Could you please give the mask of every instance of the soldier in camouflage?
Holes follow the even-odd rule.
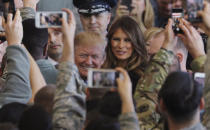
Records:
[[[159,130],[163,129],[163,124],[161,121],[160,115],[154,110],[156,110],[157,98],[158,91],[159,91],[167,75],[169,74],[170,70],[170,66],[172,65],[173,61],[173,56],[169,51],[161,49],[153,58],[149,66],[146,70],[143,77],[138,81],[138,83],[136,91],[134,96],[135,100],[137,103],[137,112],[139,119],[140,128],[144,130]],[[190,25],[189,26],[187,21],[183,20],[182,19],[182,24],[179,26],[184,29],[184,28],[188,27],[185,31],[183,35],[179,34],[178,36],[181,38],[189,52],[193,57],[194,59],[191,65],[193,69],[193,71],[202,71],[205,62],[206,56],[205,54],[202,40],[199,34],[194,30],[195,32],[191,31],[193,30],[191,26]],[[169,20],[168,26],[171,26]],[[166,28],[167,31],[167,29],[171,30],[171,28]],[[171,32],[169,35],[173,35]]]
[[[165,31],[165,37],[166,37],[162,48],[151,60],[143,75],[138,82],[136,90],[134,96],[137,106],[136,110],[139,118],[139,124],[141,129],[144,130],[148,130],[156,128],[157,129],[161,129],[163,128],[162,123],[160,126],[158,123],[160,118],[159,114],[155,112],[155,110],[157,102],[157,95],[160,88],[169,72],[169,68],[173,63],[175,57],[173,53],[170,50],[170,48],[173,48],[174,44],[173,42],[175,37],[173,36],[173,32],[171,28],[171,23],[172,21],[170,20]]]

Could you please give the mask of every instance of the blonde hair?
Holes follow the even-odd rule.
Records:
[[[150,0],[145,0],[145,9],[143,13],[141,18],[137,19],[136,20],[139,25],[141,30],[142,30],[143,34],[148,28],[150,28],[154,26],[154,16],[155,18],[154,13],[154,11],[152,6]]]
[[[147,41],[151,39],[152,37],[156,36],[164,31],[164,30],[165,29],[156,27],[152,27],[148,29],[144,32],[144,37],[146,42]]]
[[[147,29],[153,27],[154,25],[154,11],[152,6],[150,2],[150,0],[145,0],[145,12],[143,20],[144,24]]]
[[[81,32],[76,35],[74,39],[74,41],[75,47],[81,45],[100,45],[104,47],[105,48],[107,44],[107,41],[104,36],[100,35],[99,33],[93,32],[83,31],[85,32]]]

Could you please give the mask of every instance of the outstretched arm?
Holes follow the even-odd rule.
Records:
[[[172,28],[172,20],[170,19],[166,27],[165,32],[165,39],[162,47],[158,53],[152,58],[145,70],[143,75],[142,76],[139,80],[134,94],[134,98],[136,102],[136,111],[138,115],[140,128],[143,129],[150,129],[157,128],[162,129],[162,127],[160,123],[159,125],[160,115],[155,111],[155,107],[157,103],[157,98],[158,92],[162,85],[169,72],[170,66],[174,63],[174,59],[175,57],[171,51],[176,44],[174,44],[174,41],[176,41]]]
[[[84,87],[84,83],[81,79],[79,75],[78,69],[74,63],[74,36],[76,24],[75,21],[73,14],[70,10],[65,9],[64,11],[65,11],[69,14],[69,18],[67,22],[63,19],[62,22],[63,39],[64,43],[63,56],[62,54],[61,62],[58,69],[59,71],[56,86],[57,86],[54,101],[53,112],[54,110],[53,117],[54,130],[65,130],[69,129],[74,130],[80,130],[83,128],[86,116],[86,111],[85,102],[86,96],[83,89]]]
[[[19,10],[16,13],[14,20],[12,20],[12,14],[8,14],[7,20],[7,24],[4,20],[3,22],[3,26],[5,30],[8,43],[8,47],[6,51],[7,57],[7,68],[8,74],[6,78],[6,86],[0,94],[0,105],[3,105],[7,103],[14,102],[28,103],[29,100],[31,96],[31,92],[29,76],[30,66],[28,57],[25,49],[20,46],[22,40],[23,34],[22,21]]]
[[[116,68],[116,70],[120,72],[123,76],[122,75],[123,79],[119,78],[117,80],[118,88],[118,92],[120,96],[122,103],[122,112],[120,116],[119,117],[120,129],[123,130],[139,130],[138,118],[137,117],[134,107],[132,95],[132,84],[131,82],[128,74],[124,69],[120,68]]]

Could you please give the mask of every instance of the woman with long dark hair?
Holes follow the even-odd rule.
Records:
[[[114,22],[111,26],[108,32],[107,36],[108,40],[108,44],[106,50],[107,54],[105,62],[103,66],[105,68],[110,68],[121,67],[125,68],[128,72],[132,82],[133,86],[133,92],[135,91],[135,87],[139,78],[140,78],[143,73],[145,68],[148,61],[148,56],[146,48],[146,43],[144,40],[143,34],[139,27],[139,26],[133,19],[128,16],[123,16]]]

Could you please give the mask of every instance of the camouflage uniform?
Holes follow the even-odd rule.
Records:
[[[82,130],[82,129],[84,125],[86,113],[85,98],[86,98],[85,91],[85,86],[86,88],[84,81],[80,78],[77,66],[69,62],[64,62],[59,65],[59,72],[56,86],[57,86],[54,100],[53,113],[53,120],[54,130]],[[139,130],[138,120],[137,117],[136,113],[128,113],[120,115],[119,120],[121,128],[121,130]]]
[[[152,130],[150,129],[157,130],[162,130],[163,128],[162,124],[159,124],[160,116],[159,114],[155,112],[155,107],[156,109],[158,91],[159,91],[165,79],[169,72],[169,68],[172,64],[174,59],[174,57],[173,53],[164,49],[160,49],[160,50],[151,60],[148,66],[145,71],[143,76],[139,79],[134,96],[134,98],[136,102],[136,110],[138,115],[139,121],[139,123],[141,130]]]
[[[23,21],[27,19],[34,19],[35,17],[35,15],[36,11],[32,8],[28,7],[24,7],[20,9],[22,20]]]
[[[174,56],[173,54],[165,50],[161,49],[153,58],[151,61],[149,66],[147,67],[145,72],[143,76],[138,82],[135,94],[134,93],[134,98],[137,104],[137,111],[136,109],[139,119],[139,123],[141,130],[162,130],[163,128],[163,123],[160,118],[160,115],[155,111],[157,102],[158,91],[159,91],[163,83],[169,72],[169,66],[173,64],[173,60]],[[198,71],[202,72],[204,67],[203,68],[206,58],[206,56],[201,56],[193,60],[191,64],[193,71]],[[209,100],[210,98],[210,92],[209,94]]]
[[[205,82],[204,92],[205,104],[205,113],[203,119],[204,119],[203,121],[204,127],[205,125],[207,129],[210,129],[210,38],[208,38],[207,47],[207,60],[205,66],[205,71],[206,75]]]

